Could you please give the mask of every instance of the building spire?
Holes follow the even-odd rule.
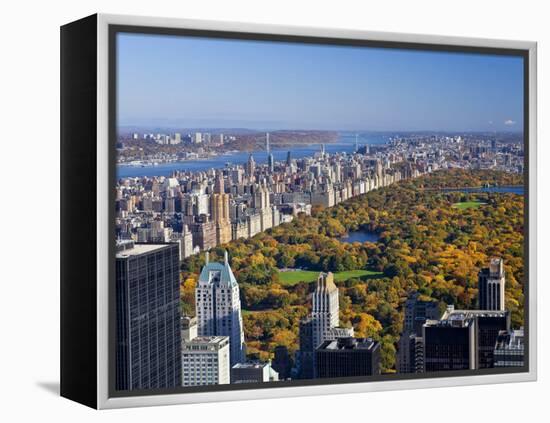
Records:
[[[208,264],[209,262],[209,251],[207,251],[205,255],[205,264]]]
[[[230,264],[228,262],[228,253],[226,249],[224,252],[224,264],[226,265]]]

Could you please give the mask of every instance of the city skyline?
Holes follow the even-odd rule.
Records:
[[[523,66],[520,58],[487,55],[235,40],[122,34],[118,36],[118,97],[117,176],[115,184],[115,227],[117,275],[117,390],[203,386],[431,373],[524,367],[524,192],[526,156],[523,135]]]
[[[118,34],[117,76],[118,126],[250,128],[255,130],[301,128],[305,129],[395,131],[517,131],[523,128],[523,63],[521,57],[340,46],[329,46],[189,37],[130,34]]]

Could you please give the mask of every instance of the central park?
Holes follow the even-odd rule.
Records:
[[[524,266],[523,234],[524,198],[518,193],[460,190],[461,187],[501,186],[518,186],[523,184],[522,175],[485,170],[469,171],[456,169],[439,171],[416,179],[405,181],[356,197],[331,208],[313,208],[311,216],[299,215],[293,221],[271,229],[252,238],[233,241],[210,250],[210,260],[222,260],[224,250],[228,250],[232,267],[240,287],[245,338],[249,358],[270,359],[276,346],[285,345],[291,353],[297,350],[299,321],[310,313],[310,300],[319,272],[333,271],[340,294],[340,325],[354,328],[357,337],[373,337],[381,343],[381,363],[383,372],[394,373],[396,346],[403,326],[403,305],[409,295],[418,292],[423,299],[437,302],[442,311],[450,303],[457,308],[474,309],[477,296],[477,274],[491,256],[503,257],[506,270],[506,308],[511,311],[513,326],[523,325],[524,296],[523,292]],[[206,256],[202,253],[185,259],[181,268],[181,305],[184,314],[194,316],[194,295],[196,281]],[[379,237],[373,242],[346,242],[341,239],[355,230],[375,233]]]

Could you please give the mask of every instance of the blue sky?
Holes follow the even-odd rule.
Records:
[[[372,48],[197,38],[192,37],[129,34],[118,34],[117,81],[118,125],[237,128],[276,129],[386,130],[391,131],[424,130],[454,131],[521,130],[523,123],[523,66],[521,58],[491,55],[427,52]]]

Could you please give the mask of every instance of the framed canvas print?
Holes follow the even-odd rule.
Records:
[[[97,14],[61,27],[61,395],[95,408],[104,408],[524,381],[536,379],[536,43],[108,15]]]

